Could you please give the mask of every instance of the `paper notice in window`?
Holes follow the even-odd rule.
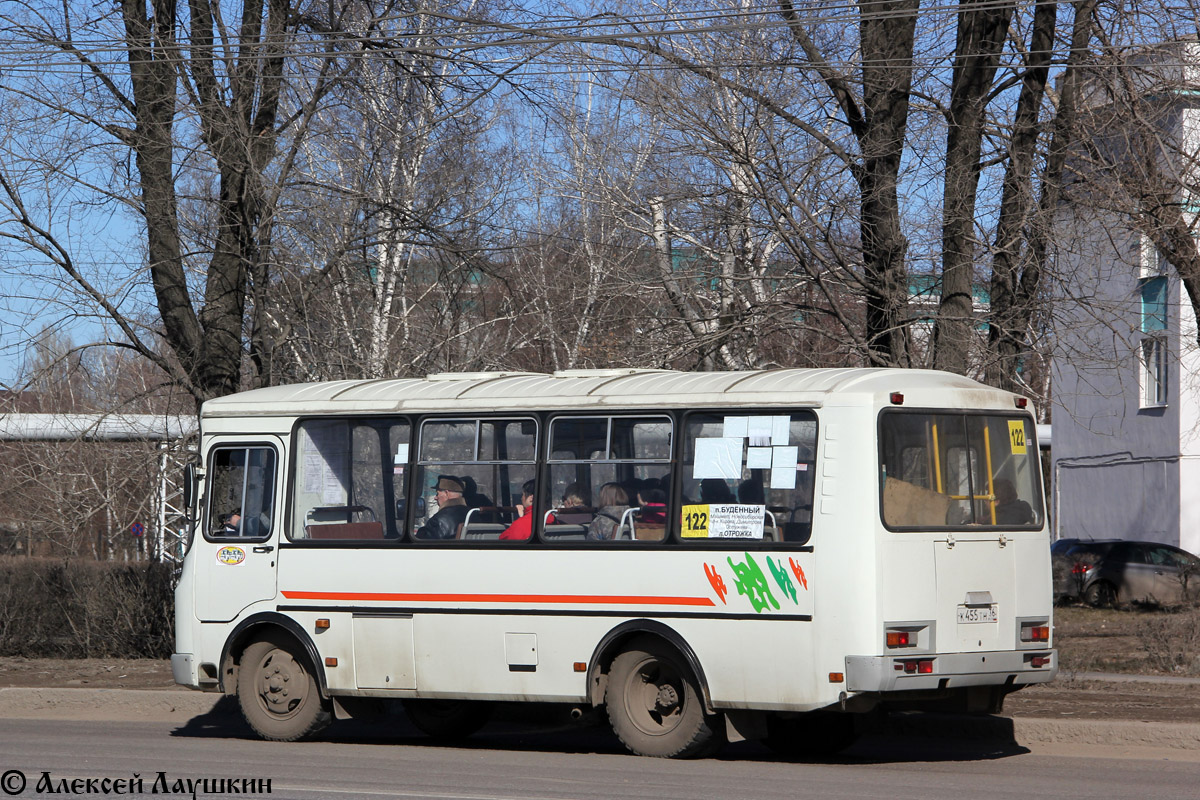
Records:
[[[394,465],[402,465],[407,464],[409,456],[409,443],[400,443],[397,447],[397,452],[394,458]]]
[[[770,489],[794,489],[796,485],[796,479],[798,452],[798,446],[772,447],[772,467],[770,479]]]
[[[323,477],[322,496],[322,501],[327,505],[340,505],[346,503],[346,493],[341,478],[331,469],[326,465]]]
[[[723,438],[746,438],[748,431],[748,426],[749,418],[742,416],[725,416],[723,423]]]
[[[773,418],[768,416],[749,416],[748,435],[750,446],[770,446],[773,428]]]
[[[749,447],[747,451],[746,467],[750,469],[768,469],[772,467],[773,452],[771,447]]]
[[[304,477],[303,492],[310,494],[316,494],[320,492],[323,481],[323,472],[325,468],[325,463],[319,452],[305,452],[303,459],[303,471]]]
[[[739,438],[699,438],[695,440],[695,459],[692,478],[700,480],[715,478],[720,479],[740,479],[742,470],[742,455],[744,440]]]
[[[790,416],[772,416],[772,427],[771,444],[774,446],[787,446],[790,442]]]

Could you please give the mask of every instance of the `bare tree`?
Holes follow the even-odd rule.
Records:
[[[273,204],[272,169],[288,171],[288,157],[278,160],[280,135],[301,130],[330,83],[320,68],[297,102],[283,107],[290,74],[286,66],[295,56],[304,30],[336,31],[337,19],[316,19],[287,0],[246,0],[236,7],[237,20],[225,19],[230,8],[203,0],[188,0],[186,17],[178,18],[176,0],[122,0],[110,12],[78,17],[72,6],[27,0],[12,4],[1,19],[7,40],[21,45],[33,64],[46,69],[4,76],[3,92],[42,109],[37,121],[9,120],[21,133],[11,136],[0,160],[0,195],[5,213],[0,232],[66,275],[81,299],[108,318],[119,332],[112,344],[133,349],[158,366],[198,401],[236,390],[242,383],[247,297],[269,283]],[[145,270],[157,321],[145,326],[121,290],[79,257],[68,233],[70,222],[35,200],[39,192],[51,197],[59,192],[133,212],[144,237]],[[211,208],[212,229],[189,242],[180,227],[180,164],[213,171],[212,194],[203,199]],[[124,170],[124,181],[93,181],[89,172],[105,167]],[[79,80],[62,73],[66,64],[74,64]],[[112,42],[112,49],[95,49],[90,41]],[[52,156],[51,161],[29,156],[31,151]],[[258,352],[251,363],[262,369]]]

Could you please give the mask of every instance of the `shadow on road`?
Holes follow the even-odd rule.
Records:
[[[576,754],[630,755],[607,726],[596,720],[573,721],[568,706],[517,704],[499,707],[494,719],[475,736],[451,742],[438,742],[425,736],[398,710],[368,720],[353,719],[336,721],[319,734],[317,741],[337,744],[395,746]],[[977,761],[1005,758],[1031,752],[1015,741],[1012,721],[1001,717],[958,717],[951,715],[902,715],[881,723],[845,752],[833,757],[798,759],[781,757],[758,742],[746,741],[726,745],[717,756],[717,760],[821,764],[868,764]],[[170,733],[174,737],[248,739],[257,738],[242,716],[235,696],[222,697],[209,712],[194,717]]]

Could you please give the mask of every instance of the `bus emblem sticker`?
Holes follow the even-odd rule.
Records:
[[[225,565],[235,566],[241,564],[245,561],[246,555],[245,551],[241,547],[233,546],[226,546],[219,550],[216,557],[218,562]]]
[[[730,558],[726,558],[735,575],[734,582],[740,595],[746,595],[752,606],[757,613],[761,613],[769,605],[778,610],[780,605],[771,592],[764,573],[758,564],[749,553],[745,553],[746,560],[744,564],[736,563]]]
[[[705,572],[711,584],[722,604],[726,604],[726,597],[728,590],[721,575],[720,575],[715,566],[705,563],[704,568]]]
[[[779,610],[781,605],[775,598],[766,574],[749,553],[745,553],[746,562],[736,564],[731,557],[726,559],[734,573],[733,582],[738,590],[738,594],[746,596],[754,610],[759,613],[772,608]],[[808,591],[808,580],[802,567],[791,557],[785,565],[782,559],[777,563],[771,556],[766,556],[767,565],[771,576],[783,595],[799,606],[799,586]],[[728,590],[724,579],[715,565],[704,563],[704,572],[722,604],[727,604],[726,598]]]

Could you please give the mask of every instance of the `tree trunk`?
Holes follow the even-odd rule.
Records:
[[[1027,352],[1026,338],[1040,282],[1040,265],[1031,260],[1023,239],[1031,224],[1030,211],[1033,204],[1033,174],[1039,131],[1039,112],[1044,98],[1052,53],[1058,4],[1052,0],[1039,0],[1036,8],[1020,94],[1011,137],[998,218],[989,294],[988,354],[985,375],[988,383],[1010,391],[1022,390],[1017,375],[1021,357]]]
[[[863,70],[863,128],[858,138],[862,154],[860,235],[866,281],[866,336],[870,360],[877,365],[909,366],[910,358],[907,330],[908,281],[906,259],[907,241],[901,229],[897,185],[905,140],[911,88],[914,35],[919,0],[883,0],[860,3],[860,30]]]
[[[988,0],[960,0],[955,57],[948,122],[946,168],[944,181],[941,296],[934,334],[934,367],[966,375],[971,366],[971,343],[974,338],[973,289],[976,239],[974,233],[976,198],[981,167],[980,162],[986,105],[1013,13],[1013,4],[996,5]]]

